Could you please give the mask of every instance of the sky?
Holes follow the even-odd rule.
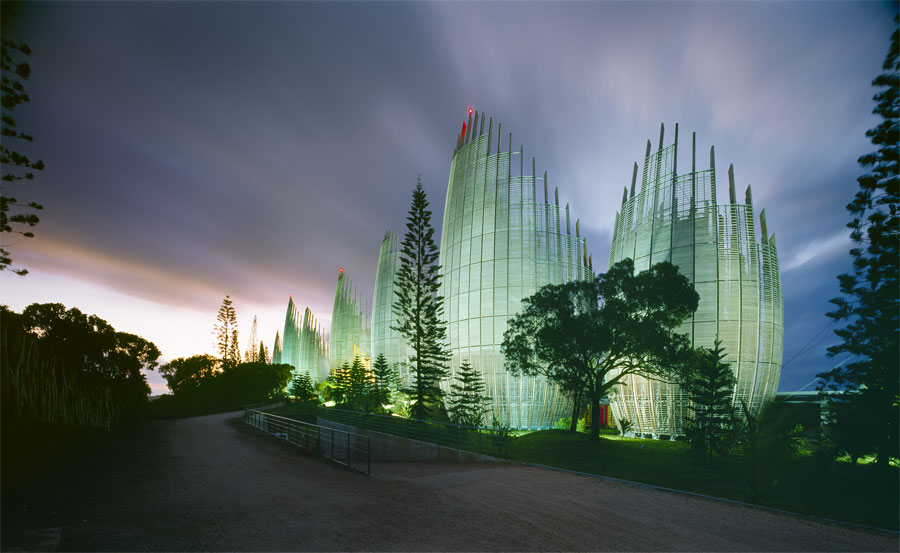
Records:
[[[896,2],[493,2],[331,3],[293,2],[47,2],[21,5],[18,18],[3,20],[3,37],[30,44],[32,75],[25,86],[32,102],[15,109],[18,127],[36,138],[28,152],[47,164],[30,187],[3,190],[45,206],[33,238],[11,246],[14,265],[31,271],[25,278],[0,271],[0,302],[17,311],[32,303],[57,302],[99,315],[119,330],[142,335],[162,349],[161,361],[213,351],[215,315],[226,293],[235,301],[243,349],[254,315],[269,349],[282,326],[289,294],[328,328],[339,266],[371,303],[379,246],[386,229],[401,233],[417,175],[422,177],[439,235],[453,146],[470,107],[492,116],[535,161],[581,223],[597,272],[606,271],[613,224],[623,188],[630,184],[633,162],[642,160],[647,139],[657,142],[662,122],[670,144],[676,122],[680,132],[679,167],[690,167],[690,132],[697,132],[698,166],[715,144],[721,198],[727,198],[725,170],[732,163],[739,191],[752,184],[755,210],[766,209],[768,229],[776,235],[785,304],[784,366],[779,390],[815,389],[815,375],[844,360],[827,358],[825,348],[836,342],[827,300],[839,294],[836,275],[851,270],[847,204],[857,189],[858,157],[874,149],[864,132],[875,125],[872,79],[880,73],[898,9]],[[162,378],[148,374],[154,394],[166,391]]]

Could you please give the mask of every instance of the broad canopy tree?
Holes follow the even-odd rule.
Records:
[[[523,301],[523,310],[509,321],[501,348],[506,358],[505,367],[514,374],[545,375],[574,397],[580,390],[592,403],[591,437],[596,440],[599,435],[599,402],[629,374],[671,381],[682,381],[688,368],[690,345],[687,336],[676,334],[673,330],[697,308],[699,297],[688,280],[669,262],[660,263],[635,276],[633,260],[625,259],[591,280],[544,286],[537,293]]]

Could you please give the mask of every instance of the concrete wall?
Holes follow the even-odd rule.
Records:
[[[320,426],[367,436],[370,438],[371,461],[410,461],[460,463],[479,462],[498,462],[503,460],[497,458],[466,451],[461,451],[451,448],[430,443],[382,433],[349,425],[337,423],[319,417],[316,423]]]

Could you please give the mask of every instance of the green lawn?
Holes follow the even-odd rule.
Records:
[[[748,468],[743,458],[733,457],[718,459],[715,465],[710,467],[699,465],[692,457],[687,443],[666,441],[604,437],[597,443],[591,442],[588,436],[559,430],[549,430],[531,433],[512,439],[509,445],[509,456],[515,460],[635,481],[743,501],[747,499]],[[900,513],[898,491],[898,468],[892,467],[886,476],[879,477],[873,464],[853,466],[843,462],[820,468],[810,456],[765,465],[760,473],[759,504],[807,514],[897,530]]]
[[[297,401],[284,405],[284,406],[268,410],[267,412],[276,415],[282,416],[303,422],[312,424],[316,424],[317,420],[317,408],[318,402],[314,400],[305,402]]]

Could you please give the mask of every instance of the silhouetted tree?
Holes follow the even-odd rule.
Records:
[[[698,296],[687,279],[669,262],[660,263],[635,276],[632,259],[625,259],[592,280],[545,286],[532,296],[523,300],[523,310],[510,320],[501,347],[507,369],[515,374],[544,375],[570,392],[581,385],[586,397],[590,399],[592,416],[591,437],[596,440],[599,435],[599,403],[613,387],[619,385],[627,375],[635,374],[657,379],[680,381],[684,376],[686,352],[690,351],[687,336],[675,334],[674,329],[697,308]]]
[[[485,395],[485,386],[480,372],[467,361],[463,361],[456,375],[456,382],[451,384],[449,414],[452,422],[460,425],[478,427],[484,426],[487,409],[486,404],[491,398]]]
[[[174,393],[187,395],[195,392],[213,380],[220,373],[219,360],[209,355],[204,354],[185,358],[177,358],[159,368],[159,372],[166,381],[169,388]]]
[[[218,312],[216,325],[214,327],[214,334],[216,337],[216,349],[224,369],[227,366],[236,366],[240,361],[240,356],[238,342],[238,333],[236,315],[230,296],[226,295]]]
[[[883,121],[866,133],[878,150],[860,157],[858,161],[868,171],[858,178],[859,190],[847,208],[852,218],[848,224],[855,247],[850,251],[854,268],[853,274],[843,274],[838,277],[842,296],[829,300],[837,307],[827,316],[846,325],[834,331],[843,341],[827,349],[830,357],[846,353],[855,357],[852,361],[817,376],[824,380],[819,389],[844,390],[843,394],[829,394],[824,397],[834,404],[833,412],[839,419],[839,430],[832,435],[838,447],[856,454],[875,452],[879,468],[887,469],[889,457],[898,456],[898,428],[900,420],[898,397],[900,390],[900,351],[898,347],[900,306],[900,280],[897,273],[900,260],[900,177],[898,171],[900,124],[900,47],[895,29],[891,38],[891,47],[883,65],[884,73],[875,78],[872,85],[881,89],[874,97],[876,104],[874,111]],[[860,424],[856,433],[846,427]]]
[[[429,406],[440,403],[442,394],[439,384],[446,377],[449,354],[446,344],[446,324],[442,321],[443,299],[440,295],[439,251],[433,240],[434,230],[431,225],[431,213],[425,192],[419,176],[407,218],[407,231],[401,244],[400,267],[394,281],[396,297],[392,309],[397,318],[397,327],[391,327],[404,337],[414,353],[409,359],[411,375],[413,379],[409,393],[412,399],[411,417],[422,421],[428,417]]]
[[[734,427],[734,416],[731,404],[734,382],[734,375],[728,363],[724,361],[727,354],[717,338],[713,348],[698,348],[694,354],[696,360],[695,371],[687,384],[692,402],[686,433],[695,453],[712,461],[713,455],[726,453],[731,443],[732,432]]]
[[[27,103],[31,100],[25,91],[23,83],[29,78],[31,71],[29,63],[23,59],[32,53],[28,45],[3,38],[0,42],[0,69],[2,74],[0,88],[0,104],[2,104],[2,146],[0,146],[0,165],[2,165],[2,195],[0,195],[0,235],[17,234],[27,239],[34,236],[30,229],[40,221],[35,211],[43,210],[43,206],[35,202],[24,202],[11,195],[16,186],[33,182],[34,172],[44,170],[44,164],[42,160],[33,161],[27,156],[12,148],[33,142],[33,137],[18,129],[13,115],[17,106]],[[23,276],[29,272],[25,269],[9,269],[12,262],[11,253],[7,248],[16,243],[0,243],[0,270],[8,269]],[[11,14],[4,8],[4,18]]]
[[[259,343],[259,347],[255,361],[262,363],[271,363],[271,359],[269,357],[268,350],[264,344],[260,339]]]

